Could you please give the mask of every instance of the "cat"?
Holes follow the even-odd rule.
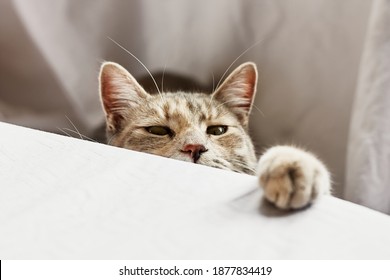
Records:
[[[257,87],[257,69],[255,64],[250,62],[245,63],[236,68],[212,94],[200,92],[160,92],[156,94],[149,94],[127,70],[118,64],[111,62],[104,62],[101,67],[99,79],[101,103],[106,116],[106,131],[109,144],[128,149],[232,171],[258,176],[259,185],[263,188],[265,198],[280,209],[300,209],[309,205],[323,194],[330,194],[331,186],[330,175],[324,164],[313,154],[292,146],[274,146],[265,151],[258,161],[253,144],[248,132],[248,122]]]

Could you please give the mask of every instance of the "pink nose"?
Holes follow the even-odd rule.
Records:
[[[185,145],[182,151],[183,152],[188,153],[190,154],[193,161],[195,163],[198,161],[202,153],[206,152],[207,150],[203,145],[199,144],[189,144]]]

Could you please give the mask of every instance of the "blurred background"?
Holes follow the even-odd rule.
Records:
[[[70,119],[82,134],[92,137],[105,121],[98,95],[98,73],[100,64],[106,60],[120,63],[139,79],[147,72],[134,58],[108,38],[113,39],[135,55],[154,73],[164,71],[191,77],[211,90],[232,62],[239,58],[231,69],[246,61],[255,61],[259,70],[259,85],[255,103],[257,108],[252,111],[250,128],[259,153],[265,147],[277,144],[295,144],[313,151],[326,163],[333,175],[334,195],[390,214],[390,92],[390,0],[245,0],[164,0],[82,0],[0,0],[0,121],[58,133],[65,128],[73,129]]]

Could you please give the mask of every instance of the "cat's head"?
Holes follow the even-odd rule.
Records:
[[[106,115],[107,135],[109,144],[137,151],[145,152],[166,157],[244,173],[253,174],[256,163],[256,158],[253,145],[248,133],[248,123],[249,115],[256,90],[257,78],[256,66],[252,63],[246,63],[236,68],[214,92],[210,94],[205,93],[165,92],[158,94],[149,94],[142,87],[122,66],[111,62],[107,62],[102,65],[100,75],[100,91],[102,104]]]

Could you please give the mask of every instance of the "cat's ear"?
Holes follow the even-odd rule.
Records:
[[[142,87],[128,71],[118,64],[111,62],[104,62],[101,67],[99,76],[100,84],[100,93],[102,105],[106,115],[107,127],[110,132],[115,132],[120,129],[122,123],[125,118],[127,110],[132,107],[142,104],[149,96],[147,92]]]
[[[248,62],[241,65],[234,70],[216,90],[212,95],[212,98],[219,101],[229,108],[238,118],[243,125],[246,126],[248,125],[249,114],[253,103],[256,91],[257,81],[257,71],[255,63]]]

